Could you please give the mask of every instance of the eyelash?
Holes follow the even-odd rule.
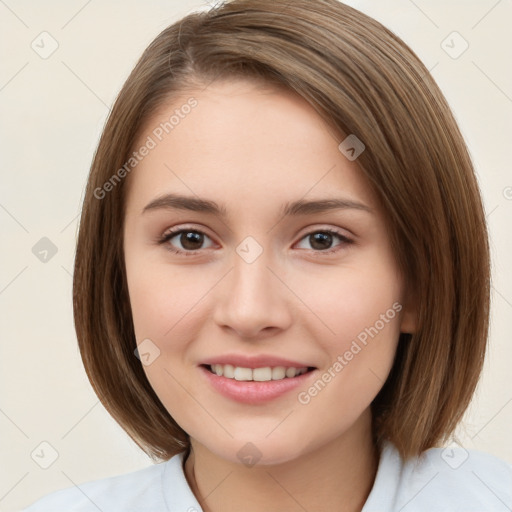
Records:
[[[300,241],[314,234],[320,233],[332,235],[338,238],[342,242],[333,248],[322,250],[317,250],[311,249],[311,250],[315,256],[319,256],[334,253],[340,250],[343,245],[348,245],[353,243],[353,241],[338,231],[331,229],[318,229],[305,234],[300,240]],[[165,244],[178,235],[191,232],[204,235],[209,238],[207,234],[200,230],[189,228],[181,228],[173,230],[167,231],[157,242],[162,245]],[[185,257],[197,255],[201,250],[201,249],[190,251],[184,251],[176,248],[169,244],[168,243],[166,249],[173,253],[185,256]]]

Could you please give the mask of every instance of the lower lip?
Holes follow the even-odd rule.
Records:
[[[280,380],[260,382],[254,381],[239,381],[219,376],[209,371],[206,367],[200,366],[199,369],[216,391],[226,397],[245,404],[258,404],[272,400],[284,395],[289,392],[304,384],[307,379],[316,371],[314,370],[292,378],[285,378]]]

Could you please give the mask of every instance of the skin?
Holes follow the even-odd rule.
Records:
[[[185,464],[186,479],[205,511],[357,511],[362,507],[373,485],[379,457],[372,443],[370,403],[381,388],[391,368],[400,332],[414,332],[414,314],[404,302],[404,283],[397,268],[383,214],[356,161],[350,161],[337,149],[340,141],[307,102],[291,92],[240,80],[216,82],[204,90],[193,90],[165,105],[145,126],[139,140],[141,145],[155,128],[193,95],[199,104],[139,163],[129,177],[124,233],[124,249],[129,292],[137,343],[149,338],[161,352],[143,371],[166,409],[191,438],[192,451]],[[229,353],[252,355],[267,354],[304,361],[317,368],[301,388],[261,405],[241,404],[219,394],[200,375],[198,365],[206,358]],[[305,405],[298,401],[298,393],[306,390],[348,350],[356,337],[396,303],[403,307],[325,387]],[[142,211],[154,198],[169,192],[210,199],[224,206],[228,215],[224,220],[209,213],[163,208]],[[364,204],[370,211],[348,208],[284,218],[279,211],[287,201],[344,198]],[[255,239],[264,252],[249,264],[235,250],[248,235]],[[207,235],[190,245],[180,234],[162,244],[157,242],[170,228],[199,230]],[[257,447],[261,457],[256,465],[247,467],[236,454],[248,441]],[[311,235],[332,228],[351,240],[350,244],[333,235],[324,250]],[[169,246],[185,251],[197,248],[193,256],[171,253]]]

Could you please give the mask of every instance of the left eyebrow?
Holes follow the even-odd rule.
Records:
[[[344,199],[332,198],[334,199],[316,200],[306,201],[301,199],[290,203],[286,203],[282,209],[282,216],[295,216],[312,214],[325,212],[327,211],[341,209],[353,209],[365,211],[373,213],[372,209],[366,205],[360,202],[348,199]]]
[[[144,207],[142,213],[153,210],[160,209],[175,209],[207,213],[213,215],[226,219],[228,215],[226,208],[212,200],[196,197],[173,194],[165,194],[154,199]],[[373,213],[372,209],[366,205],[360,202],[343,198],[331,198],[333,199],[311,200],[304,200],[302,199],[284,204],[281,210],[281,217],[297,216],[313,214],[334,210],[339,210],[354,209]]]

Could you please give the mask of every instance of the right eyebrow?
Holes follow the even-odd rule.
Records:
[[[194,197],[175,194],[165,194],[154,199],[144,207],[143,212],[159,209],[175,209],[201,212],[211,214],[223,218],[227,218],[227,213],[226,209],[218,205],[215,201]]]

